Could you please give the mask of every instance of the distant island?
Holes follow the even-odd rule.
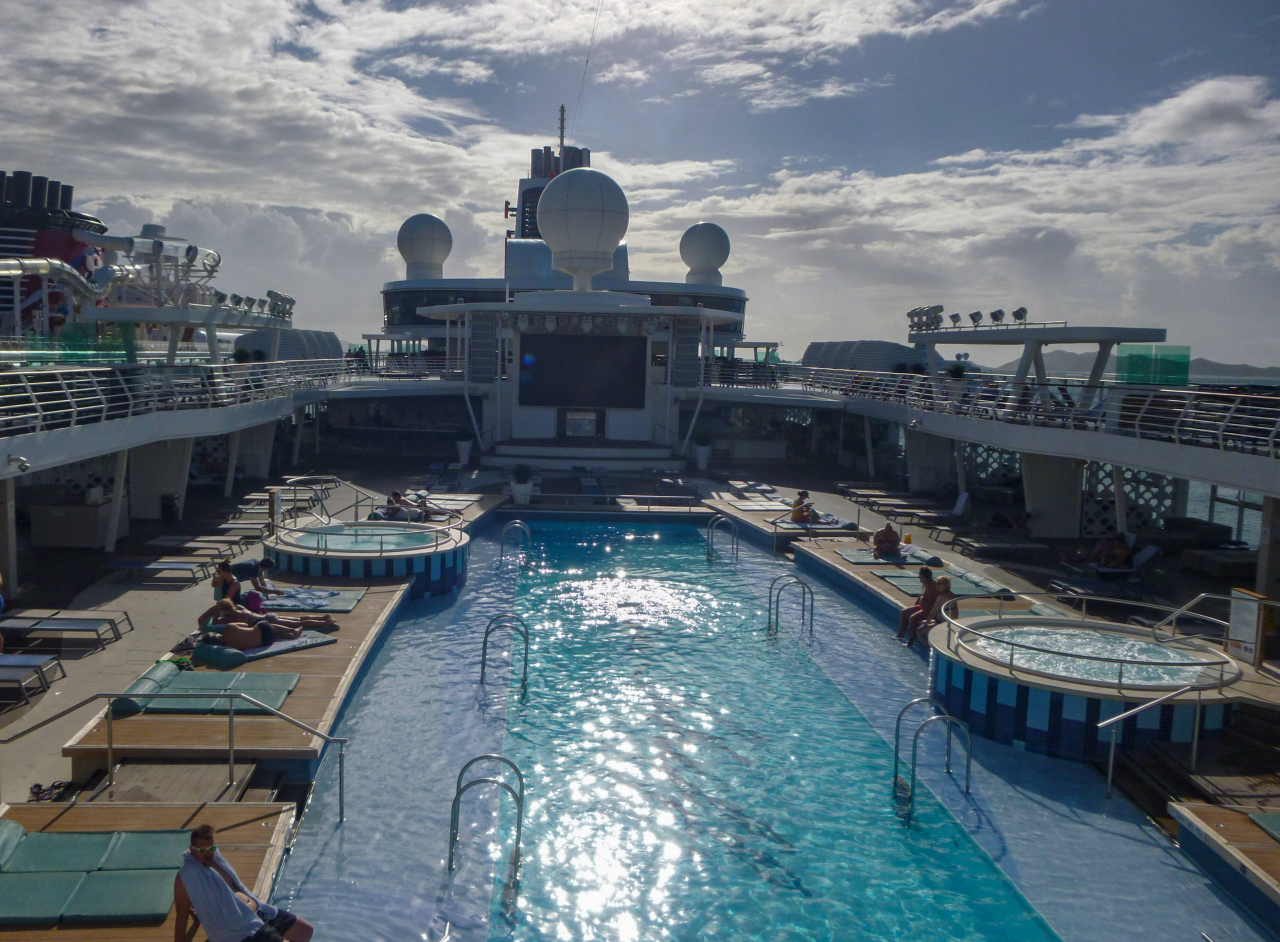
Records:
[[[1263,378],[1280,380],[1280,367],[1259,367],[1246,364],[1227,364],[1203,358],[1193,358],[1190,362],[1190,372],[1193,377]],[[1044,353],[1045,368],[1052,372],[1083,373],[1087,374],[1092,366],[1095,354],[1091,352],[1072,352],[1064,350],[1055,350]],[[1002,365],[990,368],[991,373],[1014,373],[1020,361],[1016,359]],[[1114,372],[1116,360],[1113,354],[1107,366],[1108,372]]]

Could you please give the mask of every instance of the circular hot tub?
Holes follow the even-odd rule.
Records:
[[[296,527],[280,527],[263,541],[265,554],[274,559],[282,570],[318,577],[329,576],[356,579],[413,578],[412,596],[445,594],[464,583],[469,549],[469,536],[455,524],[449,526],[402,522],[360,521]]]
[[[1153,741],[1183,743],[1220,736],[1231,707],[1224,692],[1243,675],[1236,661],[1198,639],[1155,637],[1150,630],[1123,624],[1073,617],[1040,616],[1010,611],[1003,616],[950,619],[945,631],[937,628],[930,673],[931,694],[945,704],[949,713],[967,722],[972,733],[1028,751],[1087,761],[1104,756],[1110,745],[1111,726],[1099,732],[1098,723],[1182,688],[1192,688],[1115,726],[1120,746],[1132,749]]]

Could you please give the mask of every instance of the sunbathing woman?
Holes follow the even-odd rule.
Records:
[[[919,624],[932,613],[939,592],[931,568],[922,565],[918,574],[921,584],[921,592],[915,604],[901,612],[899,629],[895,637],[902,639],[908,636],[914,638]]]
[[[920,637],[925,642],[926,648],[930,644],[928,635],[931,629],[945,621],[943,610],[948,603],[959,597],[952,590],[952,582],[949,576],[941,576],[936,579],[937,596],[933,608],[927,617],[910,629],[908,647],[912,647],[916,636]]]

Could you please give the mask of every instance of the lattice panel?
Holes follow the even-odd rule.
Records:
[[[977,484],[997,486],[1004,486],[1022,477],[1021,453],[977,443],[962,442],[962,451],[967,485]]]
[[[1178,478],[1138,469],[1126,468],[1123,472],[1123,483],[1126,500],[1126,531],[1130,533],[1153,527],[1165,518],[1178,512]],[[1082,536],[1099,538],[1117,533],[1115,497],[1113,490],[1112,465],[1105,463],[1089,461],[1085,467],[1081,530]]]

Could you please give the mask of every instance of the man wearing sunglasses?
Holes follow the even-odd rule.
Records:
[[[257,899],[242,883],[231,866],[218,851],[213,826],[204,823],[192,831],[190,845],[175,880],[174,893],[176,907],[175,942],[188,942],[188,920],[193,916],[196,925],[202,925],[210,942],[309,942],[314,931],[311,925],[293,914]]]

